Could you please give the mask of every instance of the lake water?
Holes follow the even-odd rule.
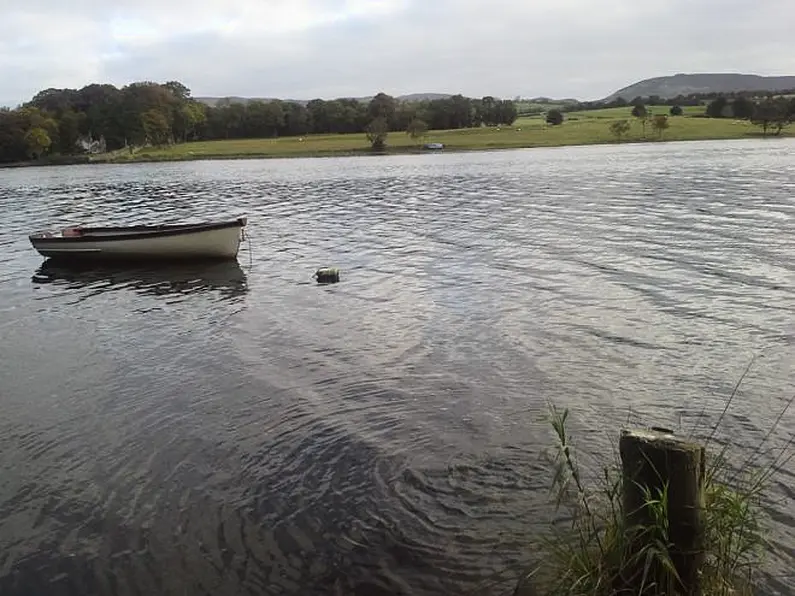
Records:
[[[683,433],[708,433],[748,363],[754,361],[716,435],[740,461],[761,443],[795,390],[795,148],[792,140],[655,144],[413,156],[204,162],[0,170],[0,594],[25,594],[409,594],[414,595],[505,594],[536,554],[533,545],[554,515],[550,492],[552,435],[545,418],[548,402],[572,409],[572,430],[584,468],[596,471],[625,425],[665,425]],[[27,242],[29,231],[66,224],[195,220],[247,214],[249,238],[236,264],[144,270],[51,270],[47,279],[34,276],[43,261]],[[788,463],[774,479],[766,502],[771,519],[768,593],[795,591],[795,465]],[[784,416],[759,453],[768,462],[795,432],[795,412]],[[342,268],[340,284],[317,286],[311,275],[324,264]]]

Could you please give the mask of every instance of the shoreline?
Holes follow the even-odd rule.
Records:
[[[169,153],[162,153],[163,149],[148,148],[139,154],[93,158],[87,155],[61,156],[53,156],[41,160],[6,163],[0,163],[0,169],[73,165],[119,165],[141,163],[166,163],[196,161],[202,161],[321,158],[348,157],[380,157],[406,155],[418,155],[502,151],[528,149],[547,149],[565,147],[609,146],[681,142],[759,140],[765,139],[776,140],[794,138],[795,134],[788,131],[782,131],[781,135],[768,135],[743,133],[735,136],[710,135],[694,138],[684,138],[676,137],[656,139],[644,138],[635,138],[623,140],[603,140],[548,143],[532,143],[476,144],[460,146],[445,144],[443,149],[432,150],[417,146],[398,145],[376,152],[366,147],[347,149],[340,149],[293,151],[259,151],[224,153],[195,153],[191,152]],[[275,141],[274,139],[248,139],[244,141],[261,142]],[[222,143],[226,141],[208,141],[204,143]],[[170,147],[185,146],[181,144]]]

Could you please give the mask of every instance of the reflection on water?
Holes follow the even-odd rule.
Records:
[[[224,298],[238,298],[248,291],[247,277],[237,260],[196,263],[141,264],[136,266],[99,263],[66,263],[48,259],[38,268],[32,277],[33,284],[49,284],[62,285],[67,288],[88,291],[92,294],[126,289],[142,294],[162,296],[199,294],[213,292]]]

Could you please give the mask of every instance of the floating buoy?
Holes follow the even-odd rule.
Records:
[[[318,283],[334,283],[339,282],[340,276],[340,270],[337,268],[326,267],[328,268],[322,268],[317,270],[314,276],[317,280]]]

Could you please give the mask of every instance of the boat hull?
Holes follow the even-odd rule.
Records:
[[[30,240],[33,246],[42,256],[54,259],[85,260],[175,260],[198,259],[236,259],[242,238],[241,228],[246,224],[244,219],[224,224],[213,224],[189,226],[172,226],[120,228],[88,228],[77,237],[49,236],[43,234],[30,236]]]

